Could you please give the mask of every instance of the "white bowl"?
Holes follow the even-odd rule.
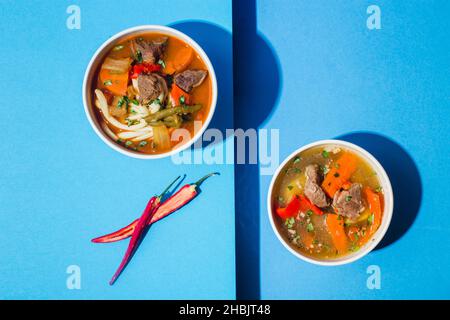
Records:
[[[96,133],[108,146],[121,153],[135,158],[146,159],[154,159],[167,157],[186,149],[190,147],[196,140],[200,138],[208,126],[212,118],[215,111],[217,99],[217,81],[213,66],[205,52],[195,41],[185,34],[179,31],[169,27],[157,25],[143,25],[124,30],[111,37],[100,46],[91,59],[86,70],[84,78],[82,91],[84,108],[88,119],[92,127]],[[123,39],[132,36],[136,36],[148,32],[153,32],[173,36],[182,40],[192,47],[200,56],[207,68],[212,87],[212,97],[208,115],[201,128],[190,140],[177,148],[161,154],[146,154],[134,151],[124,147],[111,140],[103,130],[98,122],[94,109],[92,83],[95,72],[105,56],[117,43]]]
[[[334,266],[346,264],[360,259],[374,249],[384,236],[390,224],[393,212],[393,208],[394,202],[392,188],[389,178],[380,163],[368,152],[362,148],[354,144],[345,141],[337,140],[321,140],[304,146],[296,150],[285,159],[278,168],[272,178],[267,199],[267,203],[269,219],[273,229],[280,242],[295,256],[303,260],[314,264],[328,266]],[[332,260],[318,259],[305,255],[293,249],[282,237],[276,225],[273,209],[272,196],[274,186],[279,174],[291,159],[292,159],[301,152],[311,148],[323,145],[330,145],[330,144],[351,150],[367,161],[375,171],[380,181],[380,184],[383,189],[384,197],[384,209],[382,221],[380,226],[376,232],[369,241],[356,252]]]

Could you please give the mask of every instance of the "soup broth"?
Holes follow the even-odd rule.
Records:
[[[369,163],[352,151],[334,145],[327,145],[312,148],[302,152],[295,157],[285,166],[275,182],[272,203],[277,228],[284,239],[294,250],[311,257],[321,259],[335,259],[357,251],[370,240],[381,224],[383,208],[383,193],[378,176]]]
[[[97,118],[106,134],[117,143],[125,147],[141,153],[150,154],[158,154],[167,152],[189,141],[191,139],[172,139],[172,133],[178,129],[187,129],[191,138],[194,134],[194,121],[201,122],[199,128],[203,125],[209,114],[212,97],[212,85],[206,65],[197,52],[190,46],[180,39],[165,34],[153,33],[146,33],[122,40],[109,51],[96,72],[93,94]]]

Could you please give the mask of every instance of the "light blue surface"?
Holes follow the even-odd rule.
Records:
[[[279,1],[259,0],[257,4],[258,29],[272,45],[280,61],[283,85],[273,114],[262,127],[267,128],[280,128],[280,160],[300,146],[319,139],[333,138],[357,131],[366,131],[386,137],[407,151],[418,168],[422,185],[422,201],[415,222],[400,239],[350,265],[338,267],[319,267],[301,261],[288,252],[277,239],[271,228],[267,217],[266,198],[270,177],[262,177],[260,185],[261,257],[261,298],[266,299],[365,299],[450,298],[450,278],[448,274],[450,262],[450,233],[449,204],[447,199],[450,166],[448,159],[450,132],[450,58],[449,23],[450,1]],[[366,28],[366,9],[371,4],[379,5],[382,12],[382,29],[371,31]],[[366,286],[368,265],[378,265],[381,269],[381,290],[369,290]],[[400,211],[408,212],[408,208],[395,208],[394,215]],[[396,170],[402,172],[404,163],[398,162]]]
[[[115,298],[166,299],[231,299],[235,297],[234,218],[233,165],[175,165],[168,159],[150,161],[133,159],[115,152],[101,141],[91,128],[83,110],[81,88],[84,71],[94,51],[110,36],[129,27],[145,24],[173,24],[184,20],[184,28],[188,28],[192,19],[204,21],[228,34],[228,39],[212,39],[216,34],[197,31],[199,44],[221,41],[213,50],[229,53],[229,57],[220,61],[229,64],[221,67],[219,85],[228,91],[221,91],[223,106],[219,103],[221,122],[232,122],[231,63],[231,1],[127,1],[110,0],[102,1],[2,1],[0,25],[2,44],[0,80],[1,84],[3,149],[0,158],[0,298],[43,299]],[[114,287],[107,285],[126,249],[127,242],[104,245],[91,244],[89,239],[127,224],[140,215],[149,197],[159,192],[177,175],[187,173],[185,182],[193,182],[211,171],[219,171],[222,175],[204,182],[202,194],[185,208],[153,226],[133,259]],[[67,30],[66,25],[66,7],[75,3],[81,7],[82,30]],[[81,269],[81,290],[67,290],[66,285],[66,267],[77,264]]]

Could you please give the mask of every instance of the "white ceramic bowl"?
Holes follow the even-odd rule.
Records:
[[[135,158],[146,159],[153,159],[167,157],[186,149],[190,147],[196,140],[200,138],[208,126],[212,118],[215,111],[217,99],[217,81],[214,69],[208,57],[201,47],[192,39],[184,33],[169,27],[157,25],[142,25],[121,31],[110,38],[102,44],[92,57],[86,70],[84,78],[82,91],[84,107],[88,119],[92,127],[96,133],[108,146],[121,153]],[[107,53],[122,39],[142,34],[152,32],[173,36],[182,40],[191,46],[200,56],[207,68],[209,76],[211,80],[212,91],[212,97],[208,115],[201,128],[190,140],[177,148],[162,154],[146,154],[134,151],[124,147],[111,140],[101,127],[97,120],[94,109],[93,98],[93,90],[92,85],[95,72]]]
[[[350,263],[361,258],[374,249],[384,236],[390,224],[393,212],[393,208],[394,202],[392,188],[389,178],[380,163],[368,152],[362,148],[354,144],[345,141],[337,140],[321,140],[304,146],[296,150],[285,159],[278,168],[273,176],[269,189],[267,200],[268,213],[270,222],[275,233],[281,243],[295,256],[310,263],[327,266],[335,266]],[[331,260],[317,259],[303,254],[293,249],[282,237],[276,225],[275,214],[273,211],[272,195],[275,183],[280,173],[291,159],[300,153],[311,148],[320,146],[322,145],[335,145],[353,151],[367,161],[375,171],[380,181],[380,184],[383,189],[384,197],[384,210],[381,225],[371,239],[363,246],[358,251],[336,259]]]

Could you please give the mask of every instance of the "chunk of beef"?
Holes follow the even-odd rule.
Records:
[[[198,86],[203,82],[207,75],[207,71],[201,70],[185,70],[185,71],[176,75],[175,74],[174,80],[177,86],[184,90],[184,91],[189,93],[193,88]]]
[[[132,41],[131,46],[134,55],[141,54],[143,62],[152,63],[157,63],[162,56],[167,45],[168,37],[163,37],[153,40],[148,40],[141,38]]]
[[[320,187],[321,179],[319,172],[319,168],[317,164],[308,165],[305,169],[306,180],[305,187],[305,192],[304,192],[306,196],[311,202],[317,206],[322,208],[328,206],[329,204],[328,200],[325,193]]]
[[[162,93],[164,98],[168,92],[166,81],[164,78],[154,73],[148,74],[140,74],[137,79],[137,85],[139,93],[139,96],[141,104],[147,104],[154,100],[154,99],[159,98]]]
[[[362,185],[359,183],[353,183],[348,190],[343,190],[339,191],[334,195],[333,202],[333,206],[338,214],[345,216],[351,219],[357,218],[360,214],[365,209],[362,200]]]

